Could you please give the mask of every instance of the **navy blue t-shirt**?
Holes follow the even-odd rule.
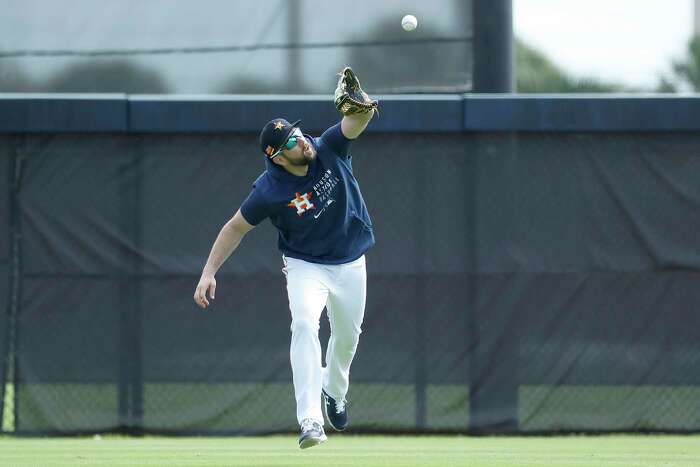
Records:
[[[241,213],[249,224],[256,225],[268,217],[279,232],[278,243],[279,250],[286,256],[316,263],[329,264],[340,264],[352,261],[358,258],[375,244],[371,220],[357,182],[353,174],[349,148],[351,140],[343,136],[339,122],[327,130],[317,139],[304,134],[306,140],[316,148],[316,159],[310,163],[306,176],[297,176],[266,159],[267,169],[253,184],[253,189],[241,206]]]

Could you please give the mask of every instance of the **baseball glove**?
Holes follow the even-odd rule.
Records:
[[[345,67],[341,72],[335,92],[334,97],[335,106],[339,112],[346,116],[361,113],[366,113],[378,107],[378,102],[370,98],[362,89],[357,77],[350,67]]]

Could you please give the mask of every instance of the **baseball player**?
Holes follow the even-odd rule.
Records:
[[[216,286],[215,275],[222,264],[236,249],[244,235],[268,217],[278,231],[278,247],[281,252],[291,314],[291,340],[290,355],[297,408],[297,418],[301,428],[299,447],[305,449],[326,441],[322,408],[331,427],[342,432],[348,424],[346,399],[349,383],[349,372],[359,339],[364,313],[366,293],[365,252],[374,245],[372,224],[357,182],[353,174],[350,151],[351,141],[361,135],[376,111],[377,101],[370,99],[362,89],[353,71],[347,66],[340,75],[334,98],[335,106],[343,115],[342,120],[316,138],[303,133],[298,121],[291,123],[280,117],[266,123],[260,134],[260,147],[265,157],[266,169],[253,184],[253,189],[234,216],[223,227],[214,243],[194,294],[194,301],[204,309],[214,300]],[[327,310],[331,332],[326,354],[326,367],[322,366],[321,347],[318,335],[320,317],[325,306]]]

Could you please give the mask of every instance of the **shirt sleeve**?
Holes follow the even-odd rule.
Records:
[[[255,226],[262,222],[265,219],[270,216],[271,212],[270,207],[258,189],[254,188],[243,202],[240,208],[242,215],[249,224]]]
[[[351,140],[343,135],[340,121],[338,123],[329,128],[322,134],[320,139],[337,154],[341,157],[348,159],[350,158],[349,152]]]

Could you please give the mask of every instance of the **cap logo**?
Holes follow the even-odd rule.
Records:
[[[284,123],[281,121],[277,121],[276,123],[275,121],[274,128],[277,130],[282,130],[284,127]]]
[[[273,152],[274,154],[274,149],[273,147],[268,145],[265,150],[265,152],[268,156],[272,156]]]

